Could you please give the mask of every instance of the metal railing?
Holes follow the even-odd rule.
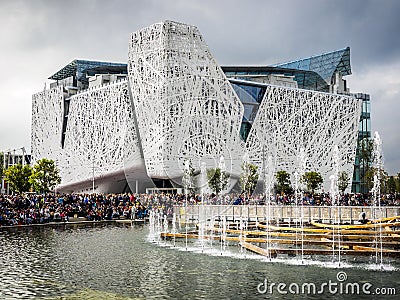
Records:
[[[225,218],[229,221],[234,221],[242,219],[246,219],[249,221],[262,221],[267,219],[267,212],[270,212],[269,219],[281,222],[285,221],[290,222],[300,220],[302,214],[304,222],[317,221],[317,220],[326,223],[338,222],[343,223],[351,223],[360,220],[360,214],[365,211],[367,219],[376,219],[392,217],[400,215],[400,207],[396,206],[384,206],[380,208],[376,206],[294,206],[272,205],[257,205],[192,205],[188,206],[175,206],[174,211],[180,218],[195,222],[199,219],[200,209],[203,209],[203,215],[208,219],[215,218],[213,219]]]

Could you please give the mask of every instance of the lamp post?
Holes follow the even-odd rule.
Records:
[[[222,154],[219,161],[220,176],[221,192],[220,190],[221,194],[223,190],[222,186],[223,188],[223,181],[226,169],[226,167],[225,160],[223,155]]]
[[[93,195],[95,191],[95,180],[94,165],[94,160],[93,158],[92,165],[92,191]]]
[[[101,182],[102,177],[102,171],[101,167],[97,166],[99,165],[95,163],[95,159],[93,157],[91,169],[92,173],[92,192],[94,195],[95,191],[95,186],[96,174],[97,172],[98,185],[100,180]]]

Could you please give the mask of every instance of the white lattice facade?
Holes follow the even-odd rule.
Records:
[[[329,185],[329,177],[333,172],[333,150],[336,144],[339,149],[339,156],[340,171],[344,171],[348,174],[352,174],[356,148],[359,118],[361,109],[361,102],[352,97],[311,91],[273,86],[268,86],[263,100],[260,106],[246,145],[249,152],[249,158],[261,168],[263,163],[260,153],[264,153],[265,157],[272,156],[275,170],[284,170],[293,175],[299,168],[297,158],[299,152],[302,147],[307,157],[306,171],[318,171],[325,180],[324,185],[326,189]]]
[[[243,106],[221,69],[212,56],[200,33],[196,27],[168,21],[154,25],[132,34],[130,43],[128,61],[128,72],[138,123],[147,173],[150,177],[169,178],[182,176],[183,164],[187,158],[195,168],[200,168],[200,161],[205,161],[209,167],[215,167],[215,160],[222,155],[226,158],[230,170],[238,175],[240,171],[240,161],[243,154],[244,144],[238,137],[243,114]]]
[[[125,157],[131,157],[130,167],[141,164],[140,151],[133,120],[133,112],[128,90],[128,83],[124,81],[99,88],[87,90],[70,98],[70,110],[65,138],[64,155],[61,166],[63,182],[67,183],[92,178],[94,171],[96,177],[104,176],[110,173],[120,172],[125,169]]]
[[[70,68],[76,68],[76,78],[84,80],[85,67],[90,66],[94,70],[121,71],[121,64],[111,66],[105,63],[96,69],[96,62],[83,61],[81,66],[76,62],[52,76],[60,86],[34,95],[32,109],[32,154],[34,162],[43,157],[55,159],[61,171],[62,182],[58,189],[66,192],[91,190],[96,181],[95,192],[121,191],[121,182],[128,182],[132,191],[138,191],[138,181],[142,182],[139,191],[153,183],[149,179],[169,179],[179,185],[187,160],[198,171],[200,166],[217,167],[222,155],[227,169],[233,179],[239,177],[244,154],[248,152],[250,160],[262,167],[264,158],[271,156],[276,170],[285,170],[292,174],[296,169],[296,156],[300,148],[304,148],[307,155],[307,170],[320,172],[327,181],[332,170],[332,150],[335,144],[339,146],[341,170],[351,174],[354,161],[361,104],[353,97],[266,85],[266,92],[260,104],[246,143],[239,137],[244,114],[244,106],[222,70],[213,57],[198,29],[193,26],[169,21],[165,21],[133,33],[129,41],[128,60],[125,80],[77,91],[77,95],[67,94],[63,81],[72,83]],[[132,187],[131,182],[136,182],[136,189]],[[84,82],[77,86],[86,86]]]
[[[56,87],[33,95],[32,100],[31,146],[32,157],[36,160],[43,158],[58,160],[62,150],[61,147],[61,140],[63,116],[63,100],[64,98],[63,87]]]

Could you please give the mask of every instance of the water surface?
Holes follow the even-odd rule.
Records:
[[[313,299],[329,298],[336,299],[390,299],[390,296],[367,295],[363,294],[355,295],[338,292],[334,294],[325,289],[323,295],[315,293],[291,294],[287,287],[291,284],[293,288],[304,283],[314,283],[318,289],[321,285],[330,281],[339,284],[338,273],[344,271],[347,278],[343,283],[372,284],[370,291],[375,292],[375,288],[395,288],[398,296],[400,292],[400,282],[399,263],[395,261],[390,262],[391,271],[380,272],[362,261],[355,259],[348,259],[349,268],[328,268],[321,266],[329,264],[329,259],[319,265],[296,265],[296,259],[291,259],[291,263],[270,262],[258,259],[250,253],[242,253],[236,246],[229,249],[230,256],[225,253],[220,256],[218,244],[212,254],[201,253],[201,246],[194,251],[185,251],[186,244],[177,244],[175,248],[161,244],[157,245],[147,240],[148,226],[121,226],[109,225],[99,227],[53,228],[37,228],[0,231],[0,299],[265,299],[269,298],[278,299],[308,298]],[[272,283],[286,285],[285,295],[272,288],[273,295],[264,289],[266,281],[269,289]],[[189,250],[197,245],[190,243]],[[208,248],[202,252],[210,252]]]

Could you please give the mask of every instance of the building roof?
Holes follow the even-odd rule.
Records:
[[[326,82],[330,83],[332,77],[335,72],[339,72],[342,76],[351,75],[350,54],[350,47],[346,47],[346,48],[318,55],[289,62],[277,64],[273,65],[273,66],[281,68],[285,68],[302,70],[313,71],[319,74]]]
[[[317,72],[306,70],[291,69],[278,67],[266,66],[223,66],[222,69],[228,77],[234,76],[237,78],[246,80],[245,76],[269,75],[270,74],[290,76],[294,76],[294,80],[297,81],[299,87],[304,89],[308,89],[327,92],[329,91],[329,87],[327,83]],[[242,74],[243,78],[240,78]]]
[[[94,75],[95,71],[98,73],[110,73],[114,74],[116,73],[127,74],[127,64],[121,63],[105,62],[97,61],[79,60],[75,59],[47,79],[60,80],[67,78],[71,76],[76,76],[77,80],[87,82],[86,75]]]
[[[327,91],[331,79],[335,72],[339,72],[342,76],[351,75],[350,54],[350,47],[289,62],[276,64],[272,66],[223,66],[222,69],[228,75],[234,75],[238,77],[241,75],[256,75],[279,74],[289,76],[293,76],[301,88],[323,91]],[[98,61],[81,60],[75,59],[48,78],[54,80],[61,80],[74,75],[78,81],[84,82],[88,82],[87,75],[90,76],[96,74],[127,74],[127,63],[118,63]]]

